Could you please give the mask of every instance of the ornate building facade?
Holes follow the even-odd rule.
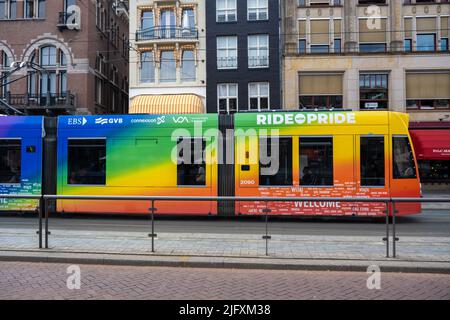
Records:
[[[342,108],[356,110],[389,110],[409,113],[411,131],[421,167],[422,181],[427,182],[439,182],[450,183],[450,74],[449,27],[450,3],[446,0],[285,0],[282,12],[283,28],[283,103],[285,109],[314,108]]]
[[[205,1],[197,0],[169,0],[165,1],[151,0],[131,0],[130,5],[130,89],[131,109],[132,113],[137,110],[149,112],[178,112],[182,113],[191,111],[204,112],[206,99],[206,58]],[[184,108],[179,104],[184,104]],[[175,105],[175,109],[170,108]]]

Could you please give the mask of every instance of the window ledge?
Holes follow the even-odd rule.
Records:
[[[16,18],[12,19],[0,19],[0,22],[16,22],[21,21],[19,22],[30,21],[41,22],[46,20],[46,18]]]

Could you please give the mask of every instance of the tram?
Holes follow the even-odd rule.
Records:
[[[408,115],[396,112],[380,111],[319,111],[297,112],[240,113],[232,115],[203,114],[64,116],[53,118],[34,116],[0,117],[0,194],[112,195],[177,196],[323,197],[330,198],[361,197],[379,198],[388,197],[420,197],[421,193],[417,164],[408,130]],[[354,216],[383,216],[385,208],[384,203],[309,202],[270,202],[271,215]],[[262,202],[189,201],[183,202],[157,201],[157,214],[234,216],[263,214],[266,204]],[[149,206],[145,201],[57,200],[51,211],[77,213],[148,214]],[[37,209],[38,201],[27,199],[1,199],[0,206],[1,211],[31,211]],[[402,203],[395,205],[399,216],[421,213],[420,203]]]

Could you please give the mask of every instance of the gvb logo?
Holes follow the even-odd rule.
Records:
[[[81,270],[79,266],[77,265],[72,265],[67,268],[67,269],[66,273],[70,275],[67,279],[66,284],[68,289],[71,290],[79,290],[81,287]]]
[[[103,125],[108,123],[108,120],[103,118],[99,118],[95,119],[95,124],[101,124]]]
[[[79,6],[75,5],[71,5],[67,7],[67,15],[65,18],[65,25],[68,29],[73,30],[80,30],[81,28],[81,10]]]
[[[366,284],[368,289],[371,290],[375,290],[373,289],[380,290],[381,288],[381,272],[379,266],[375,265],[372,265],[367,268],[367,274],[370,274]]]
[[[99,124],[103,125],[108,124],[121,124],[123,123],[123,119],[121,118],[96,118],[95,120],[95,124]]]

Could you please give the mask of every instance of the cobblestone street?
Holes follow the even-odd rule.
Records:
[[[266,270],[219,269],[174,268],[162,267],[137,267],[80,265],[81,273],[81,289],[69,290],[66,283],[69,275],[65,264],[0,262],[0,299],[239,299],[394,299],[450,299],[450,275],[386,273],[381,273],[381,290],[368,290],[366,284],[369,274],[358,272],[284,271]]]

